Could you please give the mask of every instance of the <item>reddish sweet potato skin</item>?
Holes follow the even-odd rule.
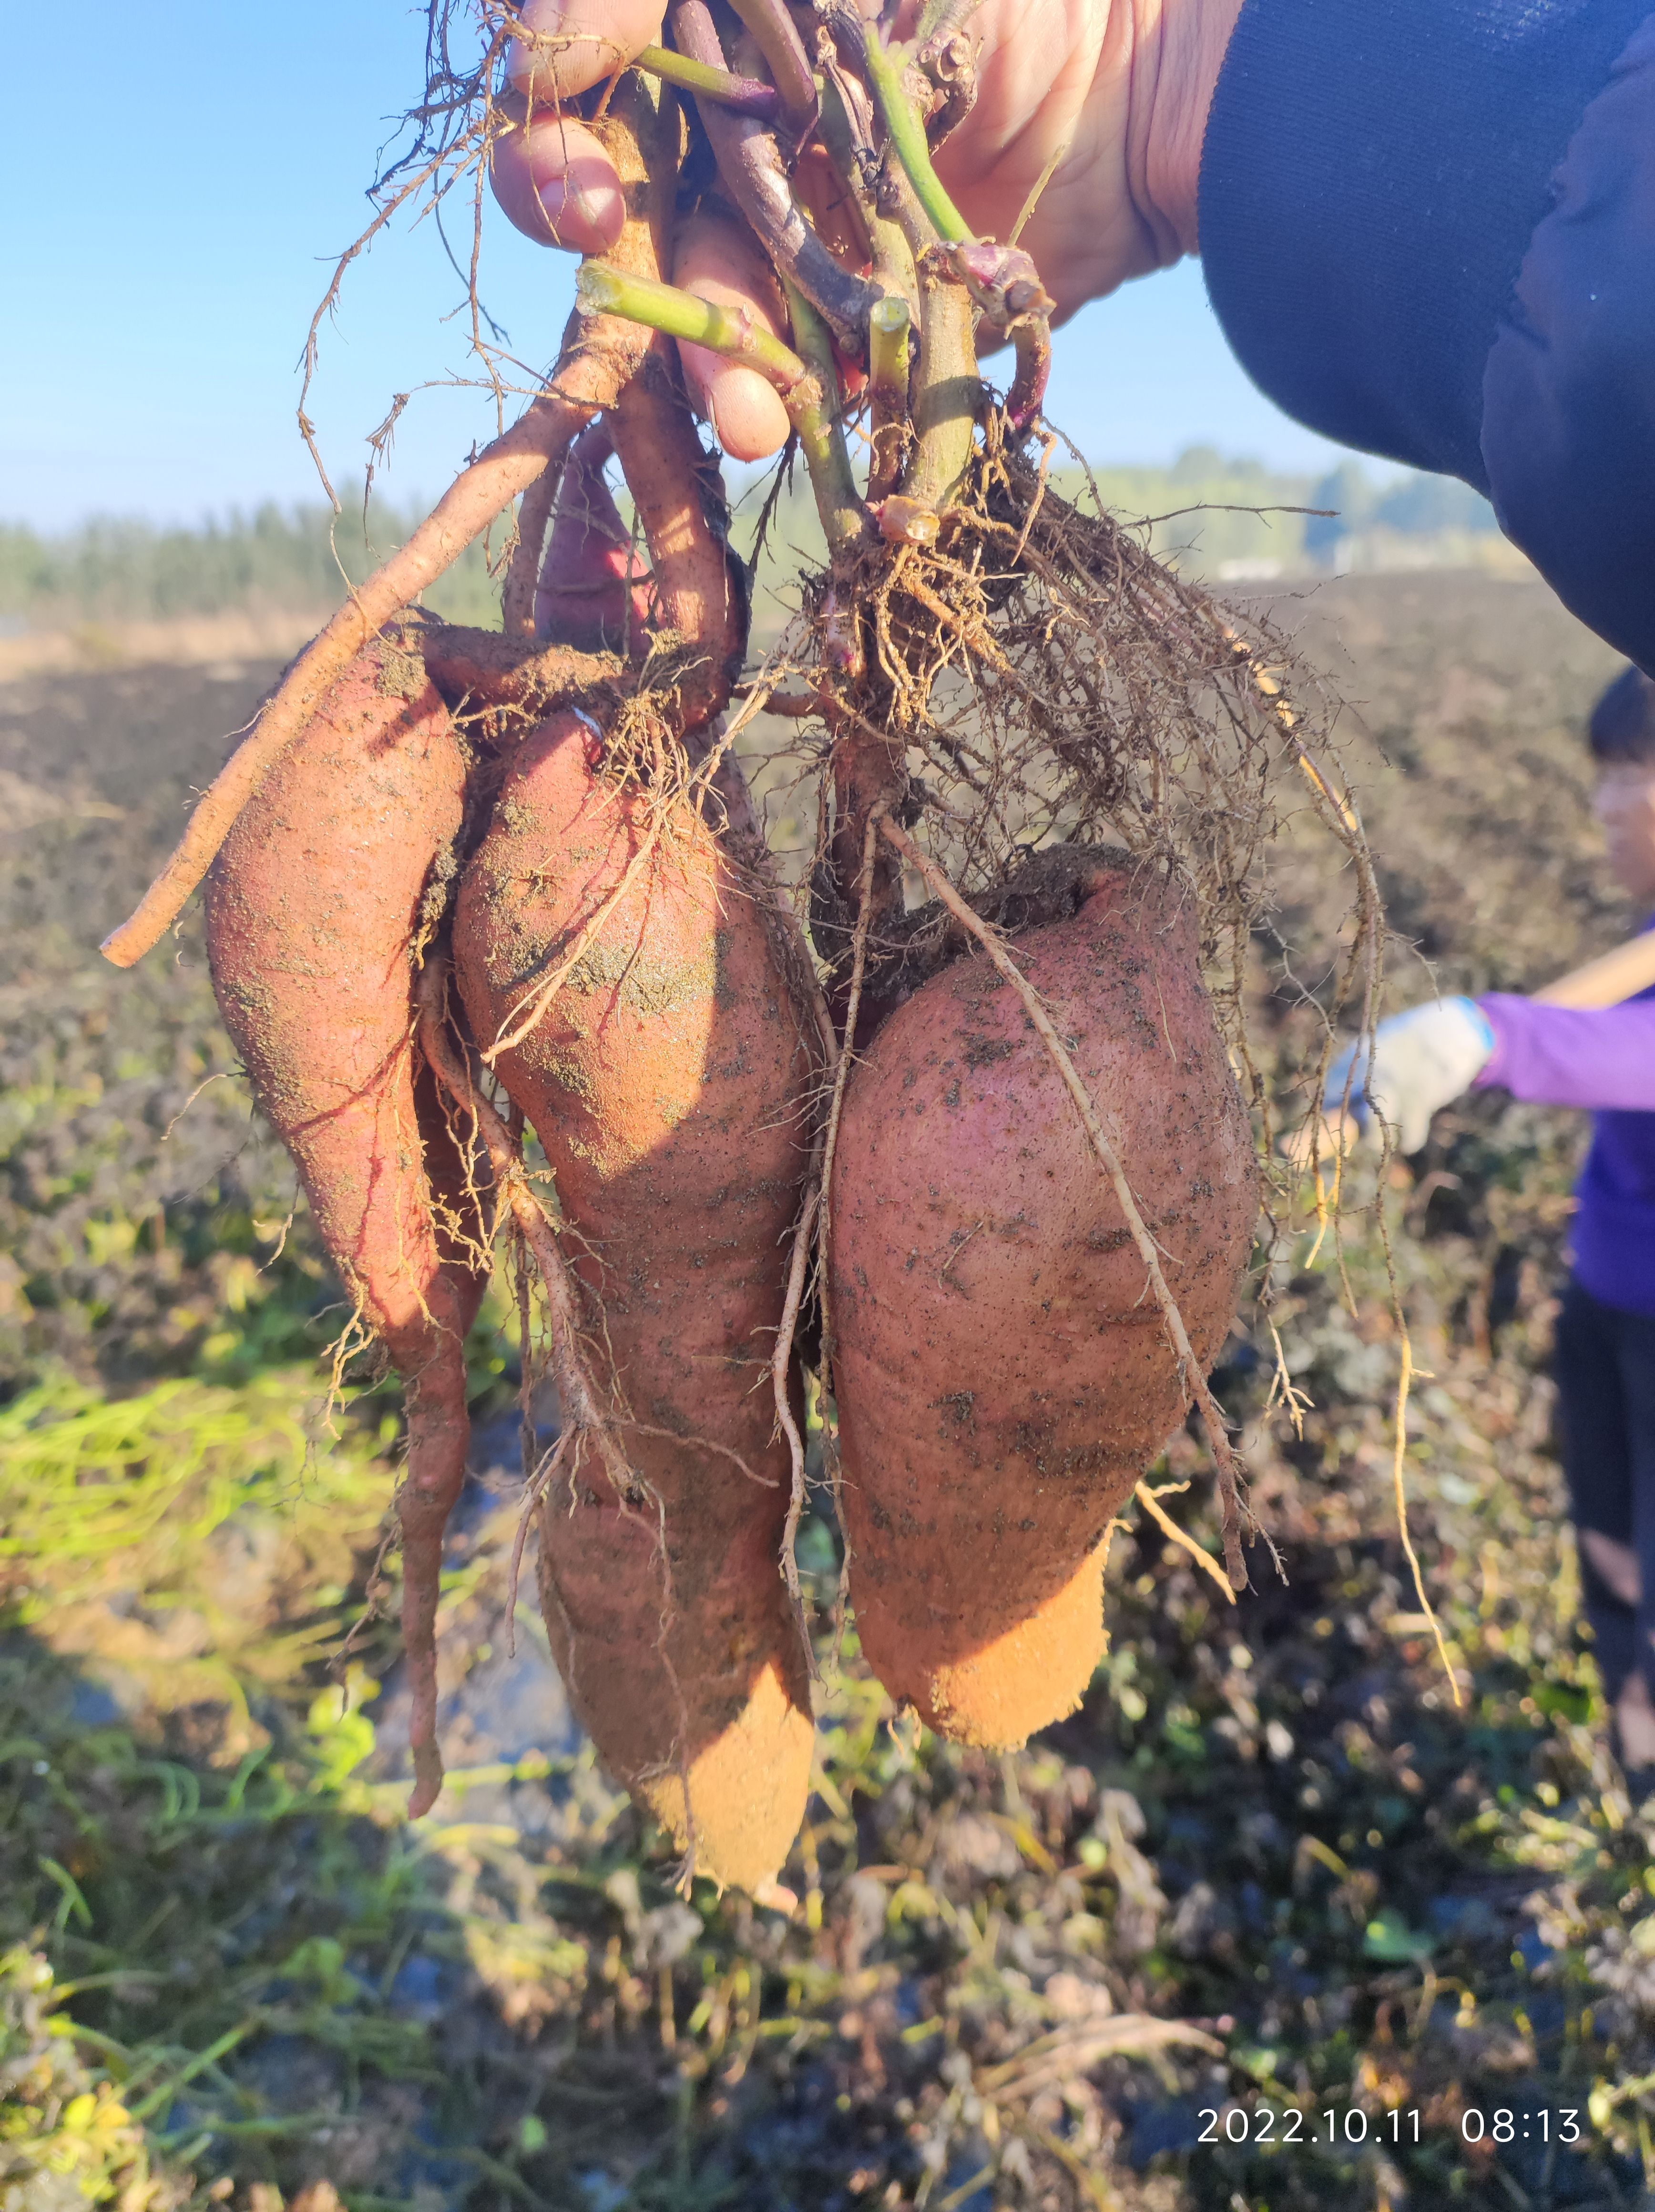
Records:
[[[547,553],[537,580],[534,620],[538,635],[585,652],[641,653],[646,645],[653,606],[647,566],[637,553],[603,476],[614,447],[609,429],[602,422],[589,428],[572,447],[564,467]]]
[[[830,1278],[853,1606],[864,1655],[889,1691],[945,1735],[987,1746],[1013,1746],[1075,1708],[1103,1651],[1101,1545],[1108,1523],[1190,1402],[1140,1257],[1067,1093],[1015,995],[984,957],[945,969],[888,1018],[848,1085],[831,1191]],[[1013,955],[1045,1000],[1094,1099],[1120,1134],[1125,1168],[1199,1359],[1209,1363],[1228,1331],[1258,1206],[1249,1124],[1200,981],[1193,917],[1163,879],[1123,867],[1106,871],[1076,915],[1019,936]]]
[[[220,1007],[264,1113],[293,1153],[323,1242],[407,1385],[409,1465],[401,1504],[409,1555],[429,1553],[433,1593],[443,1521],[463,1478],[469,1438],[463,1345],[487,1278],[467,1257],[487,1250],[489,1228],[440,1109],[433,1082],[414,1054],[411,959],[428,890],[461,828],[468,763],[448,714],[418,661],[387,637],[359,656],[239,816],[207,880],[208,948]]]
[[[704,825],[682,805],[673,809],[663,842],[525,1039],[494,1063],[553,1164],[573,1261],[603,1313],[608,1345],[590,1345],[602,1386],[615,1381],[634,1424],[620,1433],[643,1483],[634,1501],[617,1498],[594,1457],[542,1516],[542,1588],[549,1635],[575,1704],[606,1762],[694,1851],[696,1870],[750,1890],[776,1873],[803,1814],[813,1732],[805,1659],[778,1570],[789,1462],[774,1442],[767,1369],[804,1159],[802,1104],[809,1069],[800,1027],[755,905]],[[615,888],[646,836],[650,797],[610,787],[595,773],[591,726],[561,714],[521,748],[456,902],[455,967],[473,1034],[487,1046]],[[695,1438],[740,1455],[749,1474]]]

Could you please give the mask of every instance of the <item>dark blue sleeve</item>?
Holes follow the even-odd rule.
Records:
[[[1649,0],[1246,0],[1215,91],[1203,153],[1200,206],[1201,248],[1214,307],[1244,368],[1276,403],[1325,434],[1403,462],[1458,476],[1491,497],[1503,525],[1578,615],[1640,664],[1655,671],[1655,20]]]

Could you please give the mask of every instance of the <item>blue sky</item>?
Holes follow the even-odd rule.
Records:
[[[316,496],[316,479],[294,426],[297,356],[332,258],[367,220],[363,191],[395,117],[421,88],[424,17],[380,0],[296,0],[241,8],[176,0],[142,9],[83,0],[61,24],[50,9],[12,9],[4,40],[10,81],[38,95],[14,100],[0,146],[0,185],[9,213],[0,268],[14,312],[0,337],[0,518],[59,529],[94,511],[188,521],[238,503]],[[1292,423],[1256,392],[1228,356],[1191,263],[1088,308],[1059,340],[1051,410],[1080,446],[1099,459],[1156,462],[1199,441],[1284,466],[1318,467],[1338,450]],[[385,238],[351,270],[310,404],[327,463],[342,479],[361,473],[368,434],[399,391],[410,391],[385,489],[400,500],[434,496],[493,422],[492,402],[452,382],[470,375],[458,283],[429,224]],[[522,241],[489,210],[484,295],[524,360],[549,359],[571,301],[573,262]]]

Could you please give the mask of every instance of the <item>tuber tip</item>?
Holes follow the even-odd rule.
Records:
[[[415,1747],[414,1756],[415,1779],[409,1801],[408,1811],[409,1819],[418,1819],[431,1810],[442,1790],[445,1776],[440,1753],[433,1743]]]
[[[118,969],[126,969],[134,965],[148,948],[147,945],[134,942],[131,936],[132,924],[130,920],[109,933],[99,946],[100,955]]]

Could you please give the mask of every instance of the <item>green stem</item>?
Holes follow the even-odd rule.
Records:
[[[793,335],[808,375],[794,394],[783,393],[793,428],[799,439],[830,553],[835,556],[849,550],[864,534],[864,513],[854,479],[837,408],[838,374],[828,325],[795,285],[785,282]]]
[[[869,501],[888,497],[899,481],[907,437],[911,319],[907,301],[895,295],[880,300],[870,312],[870,392],[872,458],[868,489]]]
[[[679,341],[700,345],[758,372],[777,389],[786,404],[795,389],[807,380],[809,372],[806,361],[760,326],[749,311],[704,301],[693,294],[650,278],[626,275],[601,261],[588,259],[577,271],[577,300],[581,311],[588,314],[606,313],[657,330]]]
[[[781,111],[780,97],[772,86],[694,61],[689,58],[658,46],[647,46],[638,54],[634,65],[647,73],[764,121],[773,122]]]
[[[884,297],[899,296],[907,304],[912,324],[918,322],[920,295],[913,251],[903,226],[894,215],[876,205],[871,225],[874,279]]]
[[[868,79],[891,142],[926,216],[944,243],[970,243],[974,237],[936,173],[922,125],[903,82],[905,60],[883,46],[876,25],[870,21],[864,26],[864,39]]]
[[[875,406],[883,404],[897,410],[905,410],[909,364],[911,317],[906,300],[893,295],[877,301],[870,315],[870,382]]]
[[[679,342],[701,345],[764,376],[779,393],[803,449],[830,549],[838,554],[862,534],[864,517],[835,405],[838,383],[831,337],[825,322],[791,282],[786,289],[798,354],[764,331],[748,310],[712,303],[673,286],[621,272],[599,260],[586,260],[577,271],[577,300],[582,313],[610,314],[660,331]]]
[[[954,495],[971,457],[982,391],[975,356],[973,303],[964,285],[929,264],[921,274],[924,301],[921,387],[912,407],[916,447],[901,488],[904,496],[941,511]]]

